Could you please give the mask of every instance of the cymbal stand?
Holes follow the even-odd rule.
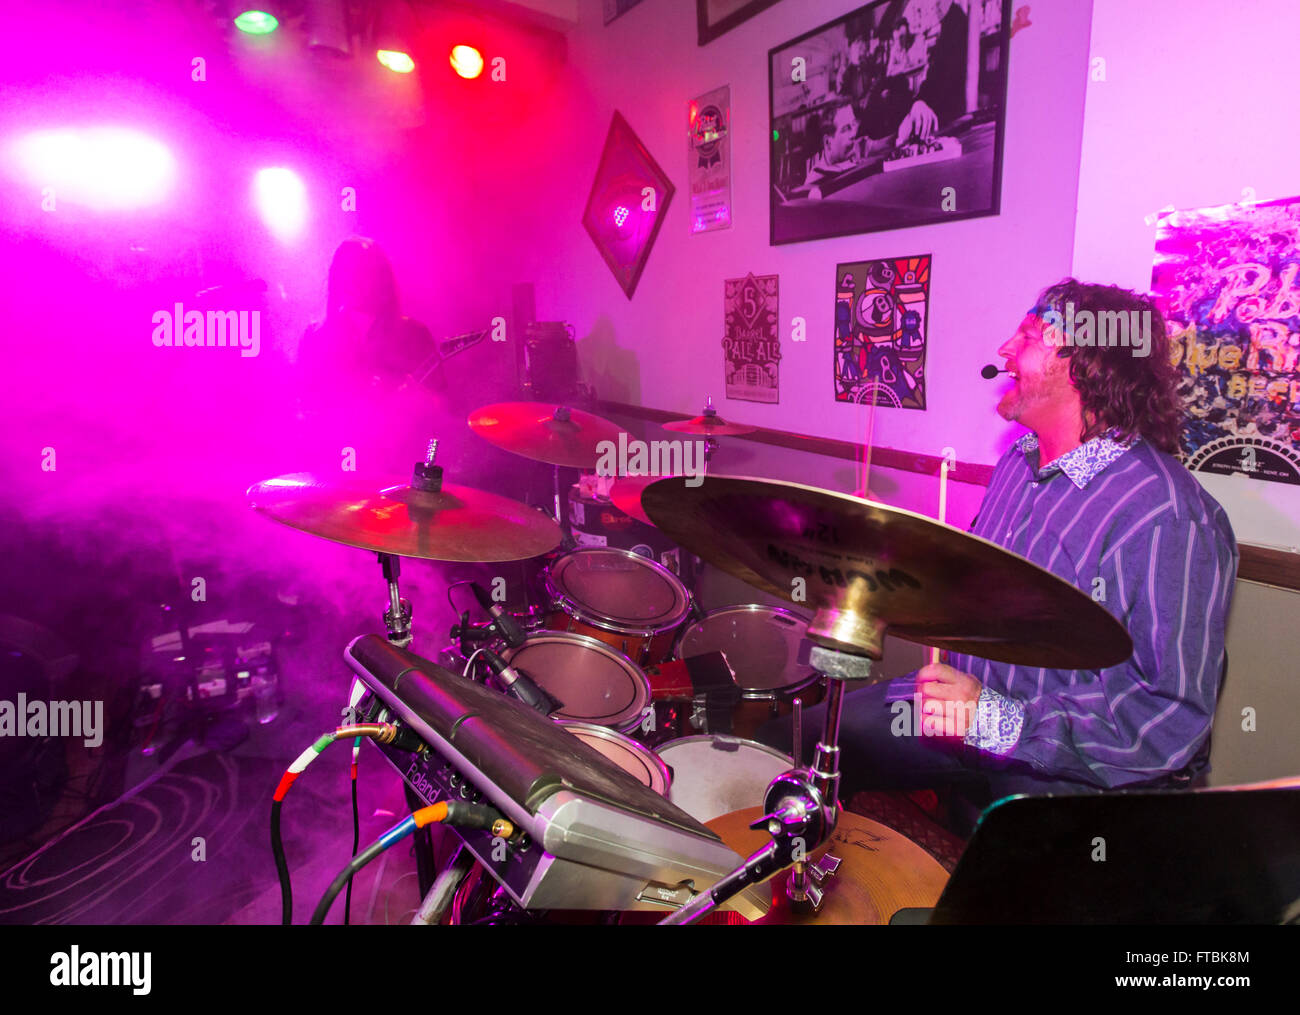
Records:
[[[826,722],[810,768],[796,767],[776,777],[768,786],[764,803],[765,814],[749,827],[767,831],[773,840],[706,891],[661,921],[660,925],[692,924],[747,887],[804,858],[829,838],[836,824],[840,774],[838,741],[845,682],[870,681],[871,658],[816,645],[809,656],[812,667],[828,680]],[[806,900],[812,896],[803,871],[786,890],[793,899],[801,893]]]
[[[400,595],[398,580],[400,573],[400,557],[381,552],[378,557],[389,592],[389,603],[384,615],[388,640],[402,649],[408,647],[413,637],[410,623],[412,615],[412,604]]]

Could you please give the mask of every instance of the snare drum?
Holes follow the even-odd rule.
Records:
[[[644,719],[650,696],[649,679],[636,664],[601,641],[579,634],[549,632],[530,636],[523,645],[506,651],[503,656],[508,663],[527,674],[536,684],[562,703],[561,708],[551,715],[553,719],[610,727],[626,733]]]
[[[809,619],[787,610],[761,605],[739,605],[712,611],[683,630],[677,653],[680,660],[715,651],[725,653],[741,692],[741,700],[733,715],[732,733],[738,737],[751,738],[765,722],[791,711],[793,698],[800,697],[806,707],[820,703],[825,693],[824,680],[806,665],[811,645],[805,635]]]
[[[559,557],[545,572],[545,588],[552,605],[547,618],[547,628],[588,636],[607,643],[642,667],[661,662],[670,656],[675,635],[690,610],[690,595],[684,584],[666,567],[628,550],[608,548],[582,548]]]
[[[655,792],[667,796],[671,775],[667,766],[656,754],[630,738],[608,728],[591,724],[563,721],[558,724]]]
[[[671,781],[667,797],[674,804],[702,823],[744,808],[763,806],[767,786],[777,776],[795,767],[791,757],[757,742],[724,736],[691,736],[668,742],[657,748],[658,757],[670,769]]]

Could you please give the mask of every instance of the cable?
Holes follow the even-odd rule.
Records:
[[[446,594],[447,601],[454,615],[459,616],[460,612],[457,608],[452,598],[452,590],[458,586],[463,585],[469,585],[473,584],[473,579],[465,579],[454,582],[447,587]]]
[[[349,885],[355,874],[389,847],[412,833],[418,828],[437,821],[445,821],[448,810],[448,802],[442,802],[418,810],[401,821],[350,861],[334,880],[320,900],[312,917],[311,924],[318,926],[322,924],[334,900],[345,885]]]
[[[514,826],[492,807],[455,800],[442,802],[417,810],[394,826],[352,860],[336,877],[319,902],[310,922],[321,926],[336,897],[358,872],[387,849],[420,828],[436,822],[444,822],[455,827],[489,829],[499,838],[508,839],[514,835]]]
[[[362,723],[343,726],[323,735],[298,757],[283,774],[274,794],[271,809],[271,846],[282,895],[282,925],[290,925],[292,917],[292,887],[281,832],[281,813],[283,801],[293,783],[312,761],[331,744],[339,739],[368,736],[380,743],[395,743],[404,733],[408,737],[412,735],[390,723]]]
[[[472,680],[472,667],[477,656],[481,653],[486,650],[487,646],[481,646],[475,650],[468,659],[462,675]]]
[[[359,818],[357,777],[360,748],[362,738],[358,735],[353,742],[352,760],[350,770],[353,829],[352,858],[356,857],[359,846]],[[351,882],[349,882],[345,899],[344,926],[350,925]]]

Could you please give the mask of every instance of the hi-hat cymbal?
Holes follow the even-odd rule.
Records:
[[[1065,669],[1092,669],[1115,665],[1130,657],[1133,644],[1123,625],[1090,597],[1057,576],[988,541],[911,512],[812,487],[779,481],[709,476],[697,487],[687,487],[682,477],[664,478],[644,489],[640,502],[655,526],[686,548],[751,585],[816,611],[807,636],[826,647],[879,658],[884,635],[998,661]]]
[[[508,402],[484,406],[471,413],[467,422],[474,432],[500,448],[533,460],[555,465],[590,470],[595,469],[603,450],[600,446],[605,441],[616,447],[622,429],[614,422],[581,410],[543,402]]]
[[[558,523],[539,510],[503,496],[463,486],[444,484],[440,492],[426,492],[398,482],[383,485],[356,480],[328,483],[311,474],[301,473],[281,476],[254,484],[247,493],[254,509],[283,524],[343,544],[392,555],[448,561],[493,562],[527,559],[547,552],[559,545],[562,536]]]
[[[708,436],[731,436],[751,433],[759,429],[751,425],[726,422],[714,413],[706,413],[688,420],[680,420],[662,424],[664,429],[676,432]]]

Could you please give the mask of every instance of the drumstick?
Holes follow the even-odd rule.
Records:
[[[946,524],[946,509],[948,474],[950,470],[949,459],[946,453],[941,462],[940,473],[938,521],[942,524]],[[931,647],[929,657],[929,663],[934,664],[939,662],[940,649]]]
[[[869,478],[874,437],[874,419],[877,405],[875,392],[873,391],[869,408],[866,441],[865,440],[862,474],[859,488],[863,497],[869,499]]]

